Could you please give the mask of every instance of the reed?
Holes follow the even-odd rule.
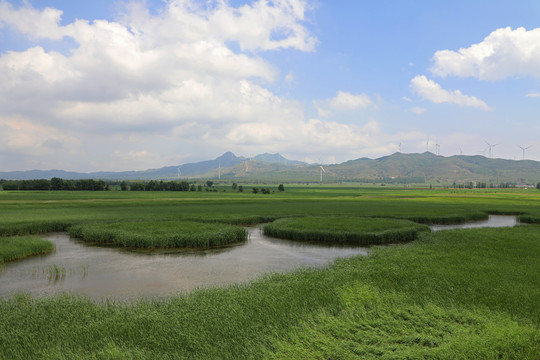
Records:
[[[88,242],[107,244],[124,247],[147,248],[202,248],[215,247],[246,240],[247,234],[246,230],[241,227],[231,225],[214,223],[205,223],[189,221],[146,221],[144,222],[128,222],[103,224],[98,223],[75,225],[68,229],[70,235]]]
[[[13,237],[0,237],[0,263],[22,259],[34,255],[44,254],[52,251],[56,248],[53,243],[37,236],[17,236]]]
[[[263,227],[265,235],[281,238],[299,241],[316,241],[336,243],[349,243],[364,246],[389,243],[405,242],[415,240],[419,233],[425,231],[430,231],[427,226],[418,224],[405,220],[377,218],[343,217],[298,217],[280,219]]]

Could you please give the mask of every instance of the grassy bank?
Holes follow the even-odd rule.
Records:
[[[360,245],[360,246],[411,241],[417,238],[419,233],[423,231],[430,231],[427,226],[418,224],[405,220],[377,218],[343,217],[330,216],[332,217],[301,217],[280,219],[270,224],[267,224],[263,227],[265,235],[286,239],[301,241],[317,241],[335,243],[347,243]]]
[[[352,358],[380,359],[421,358],[434,359],[477,358],[536,359],[540,356],[540,257],[539,226],[532,225],[506,229],[460,230],[423,234],[420,239],[409,244],[375,248],[369,257],[343,259],[323,270],[304,270],[293,273],[267,276],[248,285],[200,291],[159,301],[141,301],[134,304],[110,303],[97,304],[81,297],[59,296],[47,299],[18,296],[0,302],[0,358],[76,358],[103,359],[114,358],[145,359],[153,358],[232,359],[244,358],[307,359]]]
[[[18,236],[14,237],[0,237],[0,263],[22,259],[30,256],[48,253],[54,250],[55,248],[54,244],[37,236]]]
[[[148,248],[202,248],[213,247],[246,240],[247,236],[246,230],[242,227],[230,225],[183,221],[159,221],[147,222],[129,222],[101,224],[103,223],[86,224],[73,226],[68,229],[70,235],[88,242],[113,245],[125,247]]]

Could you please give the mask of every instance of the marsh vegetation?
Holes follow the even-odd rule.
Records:
[[[199,359],[272,358],[276,359],[381,358],[415,358],[438,359],[473,358],[538,359],[540,355],[540,261],[539,225],[533,224],[540,219],[539,194],[524,190],[407,190],[343,187],[288,187],[286,191],[262,197],[248,192],[237,193],[183,192],[178,193],[116,192],[72,193],[4,192],[0,195],[3,211],[0,230],[4,235],[38,232],[52,227],[89,226],[132,222],[187,221],[223,224],[243,224],[269,219],[336,216],[345,218],[366,216],[434,223],[460,222],[487,218],[489,214],[514,214],[532,224],[510,228],[452,230],[441,232],[420,231],[416,239],[405,244],[372,247],[368,256],[356,256],[338,260],[322,269],[303,269],[290,273],[265,275],[247,284],[233,284],[224,288],[211,288],[159,299],[132,302],[96,301],[74,294],[41,298],[28,295],[16,295],[0,301],[0,358],[184,358]]]

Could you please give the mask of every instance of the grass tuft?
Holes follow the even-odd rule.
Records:
[[[22,259],[26,257],[40,254],[44,254],[52,251],[56,248],[53,243],[37,236],[17,236],[15,237],[0,237],[0,263]]]

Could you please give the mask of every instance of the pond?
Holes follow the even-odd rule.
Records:
[[[248,241],[236,245],[217,249],[180,251],[130,251],[120,248],[92,246],[72,238],[66,233],[52,233],[42,236],[56,243],[56,252],[46,255],[33,257],[20,261],[4,264],[0,271],[0,297],[6,297],[12,294],[24,292],[37,296],[48,296],[63,292],[80,294],[96,300],[106,298],[128,300],[134,300],[141,297],[153,297],[168,296],[199,288],[245,282],[270,272],[286,272],[302,267],[322,267],[339,257],[346,257],[359,254],[366,255],[369,249],[350,246],[334,246],[296,242],[271,238],[263,235],[261,227],[248,227]]]
[[[335,246],[324,244],[289,241],[267,237],[262,232],[262,226],[247,228],[249,236],[246,242],[218,249],[192,250],[133,251],[111,247],[93,246],[79,240],[70,238],[67,233],[51,233],[42,236],[56,243],[56,249],[54,253],[5,264],[0,269],[0,298],[23,292],[38,296],[48,296],[63,292],[83,295],[96,300],[107,299],[135,300],[141,297],[157,297],[168,296],[201,288],[246,282],[267,273],[291,271],[303,267],[323,267],[337,258],[358,255],[367,255],[369,249],[352,246]],[[516,217],[490,215],[488,220],[456,225],[431,225],[432,232],[448,229],[513,226],[518,224]]]

